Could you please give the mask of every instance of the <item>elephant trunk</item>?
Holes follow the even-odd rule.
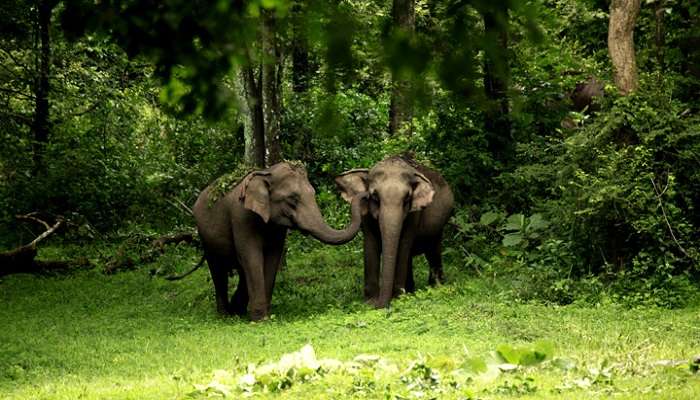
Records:
[[[376,305],[379,308],[388,306],[393,295],[396,273],[399,245],[403,222],[403,216],[401,212],[389,212],[385,211],[380,214],[379,222],[382,244],[382,280],[380,292]]]
[[[311,213],[312,217],[310,218],[311,222],[308,227],[300,226],[315,238],[326,244],[334,245],[338,245],[346,243],[353,239],[358,232],[361,224],[362,217],[361,212],[362,202],[367,200],[367,193],[361,193],[354,197],[351,204],[351,222],[345,229],[339,230],[334,229],[325,222],[318,207],[314,202]]]

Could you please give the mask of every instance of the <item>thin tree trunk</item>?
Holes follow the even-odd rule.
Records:
[[[390,111],[390,134],[403,133],[407,135],[411,135],[412,131],[413,104],[411,96],[411,84],[410,80],[395,76],[392,79],[392,85]],[[393,24],[393,28],[410,34],[414,33],[415,27],[415,7],[414,0],[393,0],[392,10]]]
[[[310,70],[308,44],[301,14],[301,3],[295,3],[292,10],[293,15],[292,42],[292,88],[295,93],[303,93],[308,89]]]
[[[656,57],[659,69],[663,72],[665,69],[665,62],[664,58],[665,48],[665,40],[664,17],[665,9],[664,4],[664,0],[657,0],[655,4],[655,19],[656,23],[655,30],[655,43]]]
[[[248,62],[243,68],[241,72],[249,119],[249,128],[246,134],[246,163],[262,169],[265,167],[265,135],[263,115],[262,98],[261,88],[259,84],[260,76],[256,82],[254,67]]]
[[[34,162],[34,173],[37,174],[44,169],[43,161],[44,150],[49,137],[50,126],[49,115],[49,99],[50,81],[49,83],[51,55],[50,38],[49,32],[51,15],[54,4],[52,0],[39,0],[37,6],[37,25],[39,53],[36,67],[37,71],[34,93],[35,99],[35,108],[32,129],[34,136],[33,152]]]
[[[612,0],[610,6],[610,14],[608,36],[608,48],[612,63],[615,83],[622,95],[626,95],[636,90],[638,86],[638,80],[634,44],[634,31],[636,19],[640,10],[640,0]]]
[[[281,147],[279,139],[280,129],[280,81],[277,75],[280,56],[277,45],[276,34],[276,21],[274,16],[271,12],[265,11],[263,17],[262,42],[263,50],[262,77],[262,93],[264,122],[265,140],[267,155],[266,159],[268,165],[272,165],[282,160],[282,156]]]
[[[509,101],[507,93],[510,72],[507,52],[509,40],[508,31],[508,14],[503,15],[504,21],[499,21],[498,16],[491,11],[484,11],[483,16],[485,33],[492,47],[486,51],[484,58],[484,83],[485,93],[489,101],[485,117],[485,130],[488,136],[489,148],[498,159],[508,159],[512,150],[511,129],[509,115]]]

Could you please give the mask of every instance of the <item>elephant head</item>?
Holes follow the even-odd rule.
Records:
[[[296,229],[309,234],[324,243],[338,245],[350,241],[358,232],[361,221],[361,204],[366,201],[366,194],[361,193],[352,201],[351,216],[351,222],[344,230],[335,230],[328,225],[323,218],[315,199],[315,191],[308,179],[307,173],[303,167],[295,163],[281,162],[263,170],[252,172],[245,177],[241,183],[240,200],[246,208],[258,214],[266,223],[270,222],[283,226]]]
[[[371,195],[367,207],[362,207],[363,216],[368,214],[377,221],[381,233],[382,265],[382,280],[379,299],[377,305],[382,306],[387,306],[393,293],[394,281],[397,264],[397,257],[403,224],[408,214],[419,211],[431,204],[435,191],[431,182],[415,168],[399,157],[392,157],[377,164],[371,169],[356,169],[345,172],[336,178],[336,182],[340,188],[342,197],[347,201],[351,201],[356,194],[367,191]]]

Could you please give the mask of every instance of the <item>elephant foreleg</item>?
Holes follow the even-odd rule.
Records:
[[[377,298],[379,294],[379,280],[380,266],[381,244],[378,231],[368,227],[363,222],[364,243],[363,241],[364,251],[364,296],[365,300],[372,300]]]
[[[412,291],[415,287],[412,274],[412,259],[411,250],[413,246],[417,228],[418,220],[415,216],[409,214],[404,223],[402,230],[398,251],[396,265],[396,270],[394,280],[393,296],[397,296],[405,292]]]
[[[276,232],[267,237],[265,249],[264,271],[265,287],[265,291],[268,309],[268,314],[277,273],[280,269],[285,250],[286,229],[283,229],[278,232]]]
[[[242,271],[241,278],[245,280],[249,301],[248,307],[250,314],[251,320],[262,320],[267,314],[267,303],[265,290],[264,267],[264,239],[261,233],[264,229],[259,218],[254,213],[250,213],[232,222],[234,242],[239,263]]]

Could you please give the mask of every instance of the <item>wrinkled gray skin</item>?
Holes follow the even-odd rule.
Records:
[[[363,208],[362,228],[364,235],[364,275],[365,281],[364,294],[367,301],[379,308],[387,307],[394,296],[415,290],[411,260],[414,255],[425,254],[430,267],[429,284],[434,285],[444,281],[441,254],[443,229],[452,212],[454,200],[451,190],[439,173],[419,165],[413,161],[408,162],[399,157],[393,157],[376,164],[372,169],[357,169],[346,172],[335,178],[343,197],[348,202],[357,194],[366,191],[370,193],[369,206]],[[380,287],[380,257],[382,262]]]
[[[339,245],[350,241],[359,231],[361,219],[360,208],[362,202],[366,203],[366,192],[352,201],[351,222],[344,230],[335,230],[325,223],[315,199],[315,192],[302,168],[283,162],[264,170],[252,172],[213,205],[208,204],[209,187],[201,193],[193,208],[194,214],[215,290],[218,313],[244,315],[248,306],[252,320],[260,320],[268,315],[275,278],[283,257],[285,240],[288,229],[297,229],[314,237],[327,244]],[[239,284],[229,303],[228,296],[228,277],[233,268],[239,273]]]

